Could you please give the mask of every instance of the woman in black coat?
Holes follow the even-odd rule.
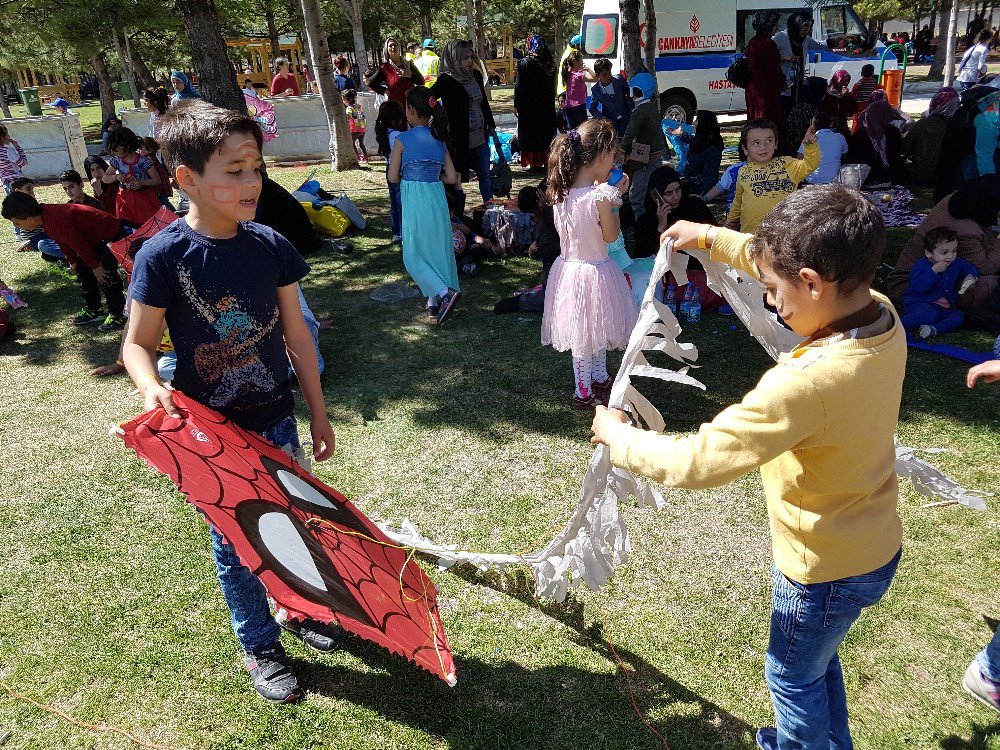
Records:
[[[717,222],[709,207],[698,196],[689,194],[677,172],[672,167],[664,166],[655,170],[649,178],[647,192],[644,198],[645,212],[636,222],[634,227],[635,247],[632,257],[637,258],[655,255],[659,249],[662,232],[678,221],[684,220],[716,226]],[[693,258],[688,268],[701,269]]]
[[[444,48],[441,55],[441,72],[430,91],[440,99],[448,119],[448,149],[456,171],[460,174],[462,183],[470,181],[470,171],[475,170],[483,200],[487,202],[494,198],[490,170],[490,153],[489,140],[495,129],[495,123],[486,94],[482,74],[476,67],[471,43],[464,40],[452,40]]]
[[[522,166],[528,169],[542,169],[546,167],[549,148],[556,133],[555,98],[556,80],[556,67],[551,53],[541,36],[535,35],[529,40],[529,55],[518,62],[514,90],[514,110],[518,118],[518,136]]]

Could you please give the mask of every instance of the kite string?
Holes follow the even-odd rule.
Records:
[[[411,597],[406,594],[403,578],[408,565],[420,550],[412,546],[383,541],[363,533],[343,528],[325,519],[313,516],[306,520],[306,526],[324,526],[339,534],[357,537],[384,547],[408,551],[408,556],[401,567],[399,577],[400,597],[402,601],[409,603],[423,602],[426,609],[431,631],[431,639],[444,679],[452,680],[445,666],[439,643],[438,630],[436,622],[432,612],[435,606],[431,603],[425,575],[419,578],[422,589],[422,595],[415,597]]]
[[[59,717],[75,726],[92,732],[117,734],[138,746],[152,750],[177,750],[173,747],[144,741],[124,730],[118,728],[101,725],[90,724],[77,719],[57,708],[39,702],[27,696],[17,692],[4,682],[0,680],[0,685],[13,699],[27,703],[43,711]]]

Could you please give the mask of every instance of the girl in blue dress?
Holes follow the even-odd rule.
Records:
[[[389,183],[400,183],[402,210],[402,237],[404,266],[427,298],[427,308],[430,315],[439,325],[455,307],[460,295],[457,267],[453,247],[452,228],[443,183],[455,184],[459,178],[446,147],[447,121],[443,107],[425,86],[411,88],[406,97],[406,117],[411,129],[397,136],[391,152],[388,176]]]

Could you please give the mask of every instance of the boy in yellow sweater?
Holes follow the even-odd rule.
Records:
[[[775,156],[778,140],[777,128],[772,121],[759,119],[750,121],[742,128],[740,142],[747,155],[747,164],[739,171],[735,196],[725,223],[726,227],[746,233],[754,233],[767,213],[784,198],[795,191],[798,185],[818,167],[821,158],[815,128],[811,126],[802,139],[803,159],[798,159],[787,156]]]
[[[806,341],[781,357],[739,404],[729,407],[691,436],[662,435],[627,425],[625,412],[597,407],[592,442],[607,444],[615,465],[669,486],[696,489],[720,486],[760,467],[773,543],[773,609],[765,673],[776,715],[776,727],[759,730],[756,744],[765,750],[852,748],[838,647],[863,608],[879,601],[890,585],[901,555],[901,524],[896,511],[898,496],[894,443],[906,357],[906,337],[889,299],[869,288],[884,248],[885,227],[879,211],[861,195],[839,185],[821,185],[795,192],[765,216],[756,236],[680,221],[667,230],[677,250],[709,249],[712,257],[760,278],[780,317]]]

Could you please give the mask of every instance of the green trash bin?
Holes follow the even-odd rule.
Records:
[[[132,91],[130,83],[127,81],[121,81],[117,83],[120,93],[121,99],[128,101],[133,99]]]
[[[38,89],[32,86],[31,88],[19,89],[21,100],[25,107],[29,116],[41,116],[42,110],[38,94]]]

